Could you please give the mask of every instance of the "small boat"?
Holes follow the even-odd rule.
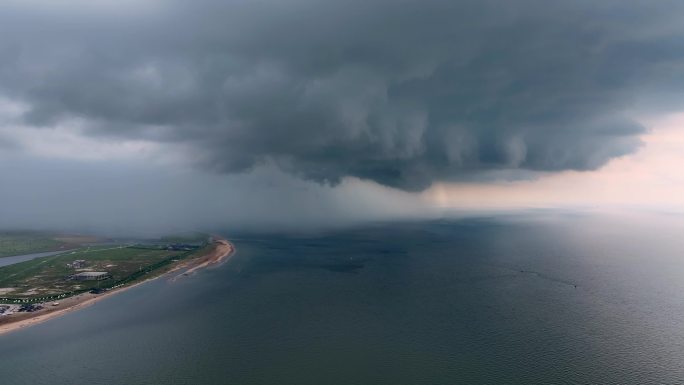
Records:
[[[60,304],[58,302],[54,302],[53,304],[52,302],[52,306],[57,306]]]

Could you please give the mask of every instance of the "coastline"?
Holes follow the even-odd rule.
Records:
[[[177,265],[170,269],[147,279],[100,294],[83,293],[60,301],[59,307],[52,307],[45,303],[45,308],[31,313],[16,314],[0,317],[0,335],[32,326],[80,309],[84,308],[111,296],[145,283],[171,274],[178,271],[185,270],[171,279],[172,282],[181,277],[193,274],[199,270],[208,267],[216,266],[230,259],[235,253],[235,246],[227,240],[221,237],[213,236],[213,248],[206,253],[202,255],[182,261]],[[13,317],[11,320],[5,317]]]

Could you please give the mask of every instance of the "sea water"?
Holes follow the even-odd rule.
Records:
[[[118,294],[80,311],[17,332],[0,336],[0,384],[427,384],[684,384],[684,228],[679,217],[649,216],[647,220],[637,216],[551,215],[547,213],[403,223],[385,223],[332,231],[289,233],[223,234],[235,240],[238,252],[228,263],[173,282],[163,278]]]

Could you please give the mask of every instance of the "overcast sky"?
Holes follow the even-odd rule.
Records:
[[[435,216],[442,208],[542,207],[622,205],[679,209],[684,206],[683,148],[684,55],[684,2],[665,0],[550,1],[546,0],[249,0],[118,0],[7,0],[0,3],[0,227],[65,227],[120,231],[159,231],[187,228],[346,223],[362,220]]]

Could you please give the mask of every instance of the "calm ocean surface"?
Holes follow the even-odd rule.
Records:
[[[224,234],[235,240],[239,252],[230,263],[175,282],[160,279],[117,295],[83,310],[0,338],[0,384],[313,384],[684,384],[684,227],[680,218],[662,216],[601,218],[593,216],[540,214],[536,215],[376,225],[314,234]]]

